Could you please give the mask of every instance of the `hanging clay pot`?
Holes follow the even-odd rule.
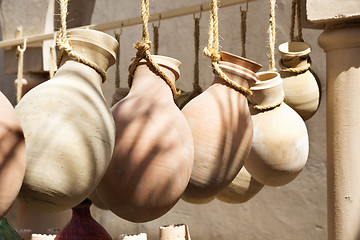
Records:
[[[183,195],[182,194],[181,199],[184,201],[188,203],[195,204],[205,204],[209,203],[215,199],[215,196],[212,196],[208,198],[203,198],[199,199],[195,198],[188,198],[187,195]]]
[[[111,236],[107,232],[97,221],[92,218],[90,211],[90,207],[92,203],[88,198],[81,203],[72,209],[73,213],[72,217],[70,221],[61,231],[56,237],[55,240],[112,240]]]
[[[191,239],[188,227],[186,224],[178,224],[174,225],[162,226],[160,228],[160,240],[191,240]]]
[[[174,103],[172,93],[165,81],[156,74],[152,66],[143,59],[139,64],[134,74],[133,83],[129,93],[125,98],[113,106],[111,110],[115,119],[116,131],[116,145],[112,159],[107,171],[97,188],[97,192],[107,207],[114,213],[120,217],[133,222],[143,222],[155,219],[163,215],[176,204],[187,185],[192,170],[194,149],[191,131],[185,118]],[[179,78],[180,74],[179,68],[181,63],[175,59],[162,56],[154,55],[153,60],[157,62],[163,72],[174,82]]]
[[[115,130],[114,123],[101,89],[102,78],[100,74],[89,66],[70,59],[65,52],[61,62],[61,66],[53,78],[28,92],[17,105],[16,110],[23,126],[27,150],[27,167],[23,184],[19,196],[24,203],[33,208],[43,211],[60,211],[73,207],[85,199],[94,189],[103,176],[110,161],[114,146]],[[115,51],[118,46],[118,42],[108,34],[93,30],[80,29],[67,32],[74,52],[97,64],[99,68],[105,71],[115,62]]]
[[[105,206],[105,205],[99,196],[96,190],[94,190],[89,196],[88,198],[92,201],[93,205],[103,210],[109,210],[107,206]]]
[[[320,83],[310,69],[310,58],[309,56],[311,49],[309,45],[303,42],[287,42],[280,45],[279,48],[281,55],[282,70],[279,72],[283,80],[283,86],[285,94],[284,102],[292,108],[305,120],[307,120],[315,114],[320,104],[320,89],[319,85]]]
[[[248,201],[252,198],[262,189],[264,185],[260,183],[254,178],[249,174],[245,167],[243,167],[233,181],[225,188],[219,192],[216,196],[217,199],[224,202],[234,204],[243,203]]]
[[[208,199],[232,182],[240,170],[248,156],[251,147],[253,130],[252,123],[246,96],[235,90],[231,87],[222,79],[216,75],[213,84],[201,94],[189,102],[182,110],[189,123],[193,133],[195,152],[193,169],[190,181],[183,195],[189,202],[192,199]],[[261,68],[261,65],[244,58],[239,57],[225,52],[220,52],[222,60],[219,62],[219,66],[230,79],[235,82],[246,88],[251,87],[256,81],[255,73]]]
[[[0,240],[22,240],[22,238],[20,236],[9,224],[6,217],[3,217],[0,221]]]
[[[15,200],[19,192],[24,177],[25,171],[26,157],[25,142],[22,129],[19,121],[12,105],[2,92],[0,92],[0,111],[1,115],[0,120],[0,219],[5,215]]]
[[[116,88],[115,93],[113,95],[113,99],[112,106],[116,104],[119,101],[126,97],[129,92],[130,89],[126,88]]]
[[[277,72],[262,72],[257,74],[258,81],[251,89],[253,92],[253,96],[249,96],[252,118],[254,126],[254,134],[252,148],[248,158],[245,163],[245,166],[248,171],[256,180],[265,185],[274,186],[279,186],[284,185],[295,179],[304,167],[307,161],[309,150],[309,143],[307,129],[303,119],[291,108],[287,104],[283,103],[284,94],[282,84],[282,80]]]
[[[145,233],[141,233],[139,234],[130,235],[126,235],[124,234],[120,235],[119,240],[147,240],[147,234]]]

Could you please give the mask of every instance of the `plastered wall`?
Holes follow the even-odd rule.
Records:
[[[317,39],[322,30],[315,30],[303,29],[303,37],[312,47],[311,57],[313,62],[312,68],[318,75],[322,83],[322,102],[316,115],[306,122],[310,139],[310,154],[307,165],[298,178],[288,185],[281,187],[264,187],[260,193],[247,203],[239,205],[230,205],[216,200],[204,205],[195,205],[187,203],[181,200],[172,210],[162,217],[152,222],[137,224],[128,222],[109,212],[92,207],[93,216],[104,226],[115,239],[122,233],[131,233],[146,232],[149,239],[158,239],[159,226],[176,223],[188,223],[192,240],[238,239],[243,240],[270,240],[274,239],[289,240],[327,239],[326,228],[326,178],[325,93],[325,55],[322,49],[317,45]],[[193,17],[189,15],[175,19],[161,21],[160,34],[159,54],[173,57],[179,59],[183,64],[181,71],[182,75],[177,84],[183,90],[192,90],[193,68],[194,58]],[[263,70],[268,70],[267,28],[269,12],[268,1],[258,0],[250,3],[247,22],[247,40],[246,49],[248,58],[263,64]],[[100,23],[140,16],[140,1],[120,0],[97,0],[95,6],[91,23]],[[222,50],[237,54],[241,54],[240,31],[240,6],[234,6],[219,10],[219,27]],[[121,86],[126,87],[127,83],[127,70],[131,58],[136,55],[131,43],[141,39],[141,28],[137,26],[123,29],[121,37],[121,54],[120,58]],[[291,0],[277,0],[277,45],[289,40]],[[203,0],[151,0],[150,5],[150,11],[154,13],[204,2]],[[5,75],[3,53],[1,49],[0,54],[0,71],[1,81],[0,88],[14,103],[15,97],[15,90],[13,86],[14,76]],[[200,59],[200,84],[204,89],[211,84],[213,77],[210,65],[210,60],[201,54]],[[110,104],[114,88],[115,67],[110,67],[108,74],[108,80],[103,87],[106,98]],[[201,49],[207,44],[209,13],[203,13],[201,20],[201,36],[200,43]],[[15,217],[14,209],[11,214],[13,222]],[[276,53],[277,60],[280,54]],[[113,35],[113,31],[107,32]]]

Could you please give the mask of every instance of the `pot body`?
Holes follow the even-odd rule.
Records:
[[[85,200],[80,204],[72,209],[73,213],[72,217],[70,221],[61,231],[56,237],[55,240],[112,240],[111,236],[107,232],[97,221],[93,219],[90,212],[91,200]]]
[[[0,123],[0,192],[0,219],[2,219],[5,215],[15,200],[19,192],[25,173],[26,157],[25,142],[22,128],[12,105],[2,92],[0,92],[0,110],[1,114]]]
[[[186,104],[182,111],[188,121],[191,128],[194,140],[194,147],[195,151],[194,160],[194,165],[190,181],[183,195],[186,201],[191,202],[210,199],[218,192],[232,182],[240,170],[248,156],[251,147],[253,130],[251,118],[247,103],[246,96],[233,89],[222,79],[216,75],[213,84],[201,94]],[[255,83],[255,72],[261,68],[261,65],[225,52],[221,52],[222,60],[219,64],[220,67],[230,79],[246,88],[248,88]]]
[[[264,185],[259,182],[254,178],[250,174],[243,166],[233,181],[225,188],[219,192],[216,196],[217,199],[223,202],[234,204],[243,203],[248,201],[252,198],[262,189]]]
[[[279,186],[284,185],[295,179],[304,167],[308,158],[309,148],[309,143],[307,129],[303,119],[291,108],[286,104],[282,102],[283,97],[282,80],[277,72],[263,72],[258,74],[258,83],[252,88],[254,95],[248,99],[252,105],[263,106],[275,106],[266,110],[260,110],[252,109],[251,113],[254,126],[254,135],[252,147],[249,157],[245,163],[245,166],[248,171],[256,180],[265,185],[274,186]]]
[[[126,97],[129,92],[130,89],[126,88],[117,88],[116,87],[115,92],[113,95],[113,99],[112,106],[116,104],[119,101]]]
[[[71,60],[65,55],[62,60],[62,64],[53,78],[28,92],[15,108],[23,126],[27,150],[27,166],[24,181],[19,195],[20,199],[24,204],[41,211],[60,211],[73,207],[82,201],[90,194],[101,179],[110,161],[114,145],[115,131],[114,122],[101,90],[101,76],[92,68],[84,64]],[[101,68],[105,70],[115,62],[115,51],[118,45],[117,41],[109,35],[93,30],[77,30],[68,33],[75,52],[95,63]]]
[[[128,95],[112,107],[111,111],[115,120],[116,130],[116,142],[113,156],[109,168],[97,188],[97,192],[105,205],[114,213],[120,217],[133,222],[143,222],[152,220],[161,216],[171,209],[176,203],[187,186],[190,176],[193,163],[194,146],[190,128],[185,118],[175,104],[170,89],[163,79],[159,77],[144,59],[140,63],[135,72],[132,86]],[[153,56],[154,60],[158,63],[163,72],[174,82],[179,78],[179,70],[180,62],[174,59],[161,56]]]
[[[320,103],[320,89],[319,82],[316,78],[310,68],[304,71],[292,72],[281,70],[280,74],[283,81],[283,86],[285,94],[284,102],[292,108],[305,120],[310,119],[316,112]],[[300,68],[304,67],[308,64],[309,60],[310,47],[308,44],[301,42],[289,42],[278,46],[281,54],[281,60],[283,65],[288,68]]]

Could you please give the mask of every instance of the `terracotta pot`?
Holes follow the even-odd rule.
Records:
[[[221,201],[232,204],[237,204],[246,202],[253,198],[263,187],[264,185],[259,182],[254,178],[250,174],[244,166],[240,171],[233,181],[225,188],[216,195],[216,198]]]
[[[145,233],[139,233],[141,234],[127,235],[123,235],[125,234],[120,235],[119,240],[147,240],[147,234]]]
[[[103,202],[99,196],[99,195],[96,190],[94,191],[90,194],[88,198],[92,201],[93,205],[103,210],[109,210],[109,209]]]
[[[209,203],[215,199],[215,196],[212,196],[208,198],[200,198],[202,199],[193,198],[189,197],[188,199],[187,195],[183,195],[182,194],[181,199],[184,201],[188,203],[195,204],[205,204]]]
[[[56,237],[56,235],[52,235],[40,234],[32,234],[31,240],[54,240]]]
[[[85,199],[94,189],[103,176],[110,161],[114,146],[115,130],[114,123],[101,89],[102,78],[94,69],[86,65],[72,60],[65,54],[62,60],[61,65],[54,77],[48,81],[29,91],[17,105],[16,110],[23,126],[27,149],[27,167],[23,185],[19,195],[21,201],[29,206],[42,211],[60,211],[73,207]],[[115,51],[119,43],[109,35],[98,31],[81,29],[68,32],[69,38],[75,52],[98,65],[101,69],[105,70],[115,62]]]
[[[160,228],[160,240],[191,240],[191,239],[188,227],[186,224],[178,224],[174,225],[162,226]]]
[[[252,147],[249,157],[245,163],[245,166],[248,171],[256,180],[265,185],[274,186],[280,186],[288,183],[297,177],[306,164],[309,152],[309,143],[307,129],[303,119],[291,108],[286,104],[282,102],[284,95],[282,85],[282,80],[277,72],[262,72],[257,74],[258,81],[255,86],[251,88],[254,95],[249,98],[254,129],[254,135]],[[262,108],[269,107],[269,109],[259,110],[255,109],[255,107]]]
[[[72,209],[73,213],[72,217],[70,221],[61,231],[56,237],[55,240],[112,240],[111,236],[107,232],[97,221],[92,218],[90,211],[90,207],[92,203],[89,199],[83,200],[83,202]]]
[[[4,217],[18,195],[24,177],[26,160],[25,142],[22,129],[13,107],[6,97],[0,91],[0,110],[1,114],[0,121],[0,194],[0,219]]]
[[[126,88],[117,88],[116,87],[115,92],[113,95],[113,99],[112,106],[116,104],[117,102],[121,100],[125,97],[126,97],[129,92],[130,89]]]
[[[191,131],[185,118],[174,103],[172,93],[165,81],[158,76],[147,62],[143,59],[140,63],[135,72],[132,86],[128,95],[122,100],[113,106],[111,110],[115,119],[116,131],[116,145],[110,165],[104,177],[98,186],[97,191],[106,206],[114,213],[120,217],[133,222],[143,222],[152,220],[161,216],[171,209],[177,202],[188,184],[192,168],[194,149]],[[159,65],[163,72],[174,82],[179,78],[179,67],[181,63],[175,59],[162,56],[152,56]]]
[[[3,217],[0,221],[0,239],[3,240],[22,240],[22,238],[20,236],[9,224],[6,217]]]
[[[245,160],[248,156],[251,147],[253,130],[252,123],[246,96],[235,90],[226,84],[219,76],[215,76],[213,84],[201,94],[189,102],[182,110],[192,130],[195,150],[194,165],[190,181],[183,195],[189,201],[192,199],[208,199],[213,196],[233,181],[243,165]],[[255,74],[262,66],[247,59],[236,56],[225,52],[221,52],[222,61],[219,64],[220,67],[230,79],[246,88],[248,88],[254,84],[256,80]]]
[[[294,109],[304,120],[311,118],[316,112],[320,103],[320,83],[317,78],[310,69],[297,72],[292,72],[281,70],[280,74],[283,80],[283,86],[285,94],[284,102]],[[285,42],[278,47],[281,54],[281,61],[285,68],[303,68],[308,64],[310,60],[309,56],[311,49],[309,45],[303,42]]]

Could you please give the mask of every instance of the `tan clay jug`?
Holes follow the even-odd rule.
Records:
[[[225,188],[219,192],[216,196],[217,199],[223,202],[234,204],[243,203],[248,201],[254,197],[263,187],[264,185],[260,183],[254,178],[250,174],[244,166],[240,171],[233,181]]]
[[[281,62],[283,66],[280,75],[283,80],[283,86],[285,94],[284,102],[292,108],[305,120],[310,119],[316,112],[320,103],[320,89],[319,85],[320,83],[317,78],[310,69],[310,60],[309,56],[311,49],[309,45],[303,42],[285,42],[278,47],[281,54]]]
[[[258,81],[251,89],[254,95],[249,97],[252,118],[254,126],[254,134],[252,148],[248,158],[245,163],[245,166],[248,171],[256,180],[265,185],[274,186],[280,186],[288,183],[295,179],[304,167],[307,161],[309,150],[309,143],[307,129],[303,119],[291,108],[283,102],[284,95],[282,85],[282,80],[277,72],[262,72],[257,74]]]
[[[178,224],[174,225],[162,226],[160,228],[160,240],[191,240],[191,239],[188,227],[186,224]]]
[[[21,201],[33,208],[43,211],[60,211],[73,207],[85,199],[94,189],[103,176],[110,161],[114,145],[115,131],[114,122],[101,90],[102,76],[96,71],[87,65],[72,60],[64,53],[59,69],[53,78],[28,92],[22,99],[16,108],[17,113],[23,126],[27,150],[27,167],[23,185],[19,195]],[[68,32],[69,39],[73,47],[73,51],[93,62],[105,71],[115,62],[115,51],[119,43],[109,35],[98,31],[81,29]]]
[[[19,192],[25,173],[26,157],[25,142],[22,129],[19,121],[12,105],[2,92],[0,92],[0,111],[1,115],[0,120],[0,220],[3,218],[15,200]]]
[[[208,199],[232,182],[240,170],[248,156],[251,147],[253,130],[252,123],[246,96],[228,86],[219,76],[215,76],[214,82],[208,89],[185,105],[182,111],[188,121],[193,133],[195,154],[194,159],[194,165],[190,181],[183,195],[188,202],[192,199]],[[224,52],[220,52],[222,60],[218,63],[220,67],[230,79],[246,88],[251,87],[256,81],[255,73],[261,68],[261,65],[246,59]]]
[[[107,171],[97,188],[97,192],[104,203],[111,211],[120,217],[133,222],[143,222],[152,220],[161,216],[171,209],[177,202],[188,184],[192,168],[194,149],[191,131],[185,118],[174,103],[171,89],[154,71],[150,64],[142,59],[134,74],[133,83],[128,95],[111,108],[115,120],[116,130],[116,145],[112,159]],[[157,62],[163,72],[174,82],[179,78],[179,68],[181,63],[175,59],[162,56],[154,55],[153,60]]]

